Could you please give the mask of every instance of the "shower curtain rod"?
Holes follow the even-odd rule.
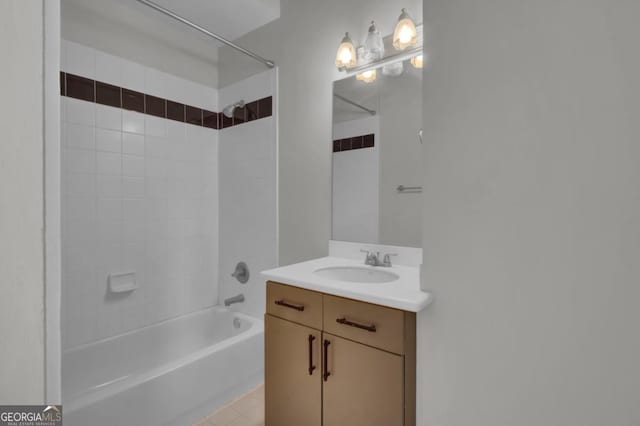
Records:
[[[230,41],[186,19],[163,7],[149,0],[135,0],[140,3],[152,8],[186,25],[207,35],[224,44],[233,48],[242,53],[249,56],[270,68],[275,68],[275,63],[260,56],[246,49],[241,47]]]
[[[334,93],[334,97],[335,97],[341,100],[366,112],[373,116],[376,115],[376,111],[365,107],[349,99],[338,94]]]

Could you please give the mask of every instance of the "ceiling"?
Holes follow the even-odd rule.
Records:
[[[207,29],[230,40],[234,40],[280,17],[280,0],[154,0],[154,2]],[[138,3],[133,0],[127,0],[131,3]]]

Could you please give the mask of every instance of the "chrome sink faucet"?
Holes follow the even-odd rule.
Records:
[[[373,253],[372,251],[361,249],[360,252],[366,253],[365,264],[370,266],[393,267],[390,258],[392,256],[397,256],[397,254],[389,253],[385,254],[382,261],[380,259],[380,252]]]

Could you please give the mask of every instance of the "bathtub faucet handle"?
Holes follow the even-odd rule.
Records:
[[[248,267],[246,263],[241,261],[236,266],[234,272],[230,275],[235,278],[242,284],[244,284],[248,282],[250,275]]]

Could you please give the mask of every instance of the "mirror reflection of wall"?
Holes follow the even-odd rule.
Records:
[[[401,75],[390,76],[378,68],[376,79],[369,84],[351,77],[334,82],[333,133],[333,184],[332,239],[337,240],[418,247],[421,243],[421,220],[422,202],[419,190],[398,191],[398,187],[421,187],[422,146],[418,133],[421,127],[422,103],[420,94],[422,89],[422,70],[414,68],[405,60]]]

